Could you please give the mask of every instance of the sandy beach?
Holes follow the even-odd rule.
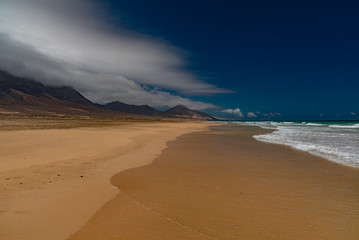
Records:
[[[174,140],[179,136],[186,133],[204,130],[208,124],[191,122],[169,123],[120,123],[115,126],[93,127],[104,122],[89,124],[80,125],[76,126],[77,122],[61,121],[66,125],[35,124],[29,120],[23,121],[12,121],[4,124],[0,134],[0,239],[33,240],[45,239],[49,240],[66,239],[73,233],[81,229],[94,214],[107,202],[112,199],[118,194],[118,190],[110,184],[110,178],[115,174],[127,169],[150,164],[161,152],[167,146],[166,142]]]
[[[264,130],[254,127],[215,127],[210,131],[187,134],[172,142],[151,165],[127,170],[119,173],[111,179],[112,184],[118,187],[120,193],[100,209],[82,229],[72,236],[69,240],[102,239],[254,239],[258,240],[279,239],[359,239],[359,170],[334,163],[322,158],[284,146],[259,142],[252,138],[253,134],[263,133]]]
[[[0,240],[359,240],[359,46],[359,1],[214,1],[198,0],[192,1],[40,0],[0,0]]]
[[[11,129],[4,127],[0,134],[0,234],[0,239],[50,239],[58,240],[117,239],[319,239],[357,239],[359,222],[359,170],[334,163],[322,158],[284,146],[256,141],[252,136],[266,131],[256,127],[231,127],[192,122],[153,122],[145,123],[135,123],[106,124],[100,127],[93,123],[86,125],[72,123],[70,128],[57,124],[38,124],[35,128],[23,125]]]

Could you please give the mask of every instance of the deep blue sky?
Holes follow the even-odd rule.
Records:
[[[236,92],[229,94],[221,94],[213,96],[191,97],[196,100],[209,101],[224,108],[239,108],[244,112],[279,112],[284,116],[300,116],[339,115],[348,117],[350,112],[359,113],[359,3],[355,1],[309,1],[285,1],[281,2],[265,1],[176,1],[154,0],[150,1],[133,0],[129,1],[109,1],[107,6],[114,16],[113,22],[132,30],[163,39],[173,45],[185,50],[190,64],[190,69],[208,82]]]
[[[0,0],[0,68],[15,75],[33,78],[46,84],[59,86],[66,85],[72,86],[92,101],[101,104],[116,101],[139,105],[144,104],[163,109],[181,104],[193,109],[204,110],[215,115],[227,117],[251,117],[257,119],[279,117],[287,119],[359,119],[359,1],[215,1],[128,0]]]

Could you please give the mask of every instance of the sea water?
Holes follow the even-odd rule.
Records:
[[[259,135],[254,136],[254,138],[260,141],[287,145],[300,150],[306,151],[311,153],[328,159],[335,162],[349,166],[359,168],[359,121],[355,122],[351,121],[342,121],[338,122],[237,122],[237,124],[244,125],[251,125],[258,126],[262,128],[275,130],[272,133]]]

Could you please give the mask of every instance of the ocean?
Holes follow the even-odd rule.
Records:
[[[285,122],[263,121],[256,122],[232,122],[241,125],[247,125],[258,126],[265,129],[270,129],[274,130],[272,133],[254,136],[254,138],[260,141],[279,144],[287,145],[299,150],[303,150],[335,162],[349,166],[359,168],[359,121],[336,121],[322,122],[318,121],[312,122]]]

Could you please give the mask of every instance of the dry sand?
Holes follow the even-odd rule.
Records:
[[[118,190],[109,183],[111,176],[126,169],[150,164],[161,152],[166,146],[166,142],[172,140],[182,134],[206,129],[207,124],[201,123],[127,123],[120,126],[89,128],[31,130],[0,131],[0,239],[29,240],[50,240],[65,239],[85,225],[88,220],[107,202],[118,194]]]
[[[110,239],[162,239],[245,239],[279,240],[296,239],[339,239],[352,240],[359,239],[359,170],[339,165],[301,151],[294,150],[284,146],[259,142],[253,139],[252,135],[264,131],[254,127],[231,128],[218,127],[211,132],[193,133],[182,136],[178,140],[169,143],[169,147],[150,165],[124,171],[114,176],[111,181],[121,192],[98,211],[84,228],[72,236],[69,240]]]

